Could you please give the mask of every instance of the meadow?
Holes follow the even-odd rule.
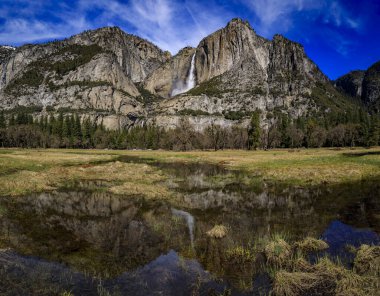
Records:
[[[160,181],[165,181],[165,173],[158,168],[148,164],[152,162],[174,162],[218,164],[232,170],[243,170],[251,176],[271,181],[301,186],[350,182],[376,178],[380,176],[380,148],[370,149],[314,149],[254,151],[232,150],[179,152],[156,150],[97,150],[61,149],[0,149],[0,195],[9,195],[13,196],[59,188],[70,182],[78,180],[102,180],[115,182],[109,189],[112,193],[122,194],[126,193],[144,195],[148,197],[161,197],[170,195],[168,190]],[[134,163],[124,162],[123,159],[132,157],[147,160],[143,163]]]

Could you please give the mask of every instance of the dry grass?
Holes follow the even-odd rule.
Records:
[[[267,179],[302,184],[338,183],[342,182],[359,180],[363,178],[380,177],[380,147],[369,149],[361,149],[351,150],[347,148],[338,150],[328,149],[302,149],[291,153],[287,150],[253,151],[231,150],[218,151],[214,152],[208,151],[174,152],[168,151],[128,151],[124,153],[127,155],[153,159],[161,161],[172,162],[178,161],[187,162],[207,162],[216,164],[220,164],[232,169],[245,169],[254,176],[260,176]],[[373,154],[354,157],[346,154],[359,153],[367,153],[369,152]]]
[[[82,165],[115,160],[120,156],[133,156],[167,162],[206,162],[223,165],[231,169],[243,169],[250,173],[250,176],[302,185],[307,184],[334,183],[359,180],[365,178],[380,177],[380,147],[370,149],[357,149],[353,151],[348,149],[335,150],[329,149],[302,149],[291,153],[287,150],[255,151],[227,150],[214,152],[208,151],[175,152],[169,151],[133,151],[54,149],[41,150],[9,149],[0,149],[0,179],[12,175],[11,179],[18,176],[13,173],[22,171],[43,172],[57,167]],[[346,155],[352,153],[369,153],[373,154],[353,157]],[[31,174],[31,178],[38,178],[35,174]],[[35,189],[40,189],[39,185],[35,183]]]
[[[275,238],[275,239],[267,244],[264,249],[264,252],[268,263],[277,267],[282,266],[287,263],[291,255],[291,248],[289,244],[284,240],[280,238]]]
[[[357,252],[357,254],[354,263],[354,268],[357,273],[363,275],[377,276],[378,278],[380,275],[380,246],[376,246],[362,245]]]
[[[225,237],[227,235],[228,231],[227,227],[226,227],[222,225],[216,225],[210,230],[206,232],[208,233],[206,233],[209,237],[216,238],[220,239],[221,238]]]
[[[348,269],[338,263],[332,262],[329,258],[325,257],[320,258],[317,263],[313,265],[306,261],[302,256],[296,257],[291,254],[284,259],[281,269],[274,272],[273,281],[273,293],[278,296],[313,295],[317,292],[321,295],[337,295],[335,296],[352,295],[362,296],[371,295],[376,295],[380,286],[376,258],[379,258],[375,247],[371,247],[363,245],[360,249],[363,253],[357,255],[355,262],[365,262],[358,271],[355,265],[355,269]],[[271,266],[278,266],[278,262],[276,262]]]
[[[312,273],[280,271],[275,274],[274,280],[273,291],[275,295],[280,296],[290,296],[305,295],[305,292],[315,289],[316,286],[319,285],[320,278],[316,275]]]
[[[326,249],[329,247],[327,243],[322,240],[320,240],[310,237],[306,237],[305,239],[299,242],[296,242],[295,245],[296,249],[299,250],[304,253],[321,251]]]
[[[26,156],[17,151],[17,153],[8,155],[12,159],[21,159],[25,158],[28,162],[40,164],[39,170],[35,170],[33,166],[25,167],[10,174],[6,174],[0,175],[0,195],[7,195],[14,196],[55,189],[68,183],[80,180],[102,180],[111,182],[112,185],[107,189],[115,194],[136,195],[141,195],[150,198],[167,198],[171,196],[171,192],[162,184],[166,177],[161,170],[145,164],[140,164],[124,163],[117,161],[112,161],[116,157],[109,155],[90,155],[84,154],[72,155],[69,153],[58,153],[55,151],[51,154],[47,153],[47,157],[34,155],[27,150]],[[111,161],[104,164],[98,163],[103,161]]]
[[[226,257],[229,259],[237,261],[241,263],[243,263],[247,261],[252,261],[256,258],[257,252],[255,252],[255,250],[241,246],[236,246],[226,250]]]

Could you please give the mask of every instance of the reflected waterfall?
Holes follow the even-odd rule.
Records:
[[[191,243],[191,246],[194,247],[194,218],[190,213],[180,210],[178,210],[174,208],[170,209],[172,210],[173,215],[178,216],[184,218],[187,223],[188,226]]]

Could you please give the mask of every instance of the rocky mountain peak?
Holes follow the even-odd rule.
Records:
[[[232,19],[227,25],[227,26],[204,38],[198,45],[196,55],[196,64],[197,80],[199,83],[205,81],[222,74],[229,70],[242,59],[253,53],[255,49],[262,47],[265,42],[263,38],[257,36],[249,24],[249,23],[240,19]]]
[[[113,52],[115,54],[120,65],[133,82],[142,82],[149,74],[163,63],[170,58],[170,54],[162,50],[152,43],[144,39],[134,35],[126,33],[118,27],[105,27],[99,29],[87,31],[70,38],[68,42],[72,44],[90,45],[95,44],[100,46],[105,50]]]
[[[241,27],[239,26],[246,27],[247,27],[253,30],[249,22],[240,18],[233,18],[232,20],[228,22],[226,28]]]

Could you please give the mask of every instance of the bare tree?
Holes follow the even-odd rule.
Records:
[[[293,125],[291,125],[291,126],[287,128],[287,135],[289,136],[290,142],[290,147],[292,148],[296,148],[301,147],[303,142],[304,136],[304,134],[302,130],[297,128]]]
[[[340,146],[344,146],[346,130],[345,127],[345,125],[341,124],[338,125],[330,129],[328,132],[327,138],[333,147]]]

